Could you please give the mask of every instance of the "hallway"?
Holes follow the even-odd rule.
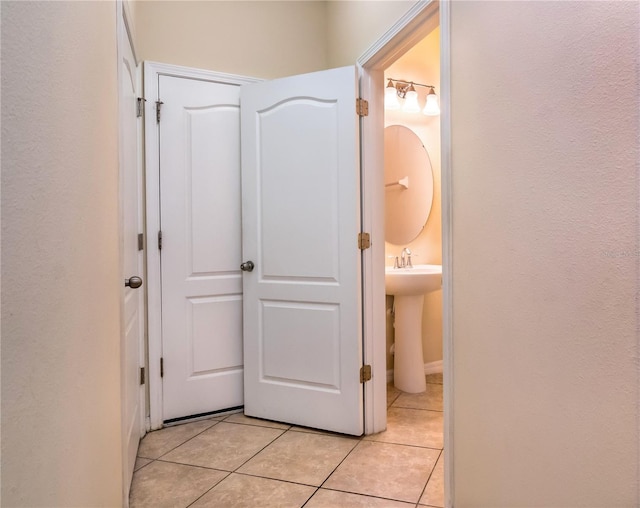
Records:
[[[388,384],[388,426],[386,432],[358,438],[250,418],[235,414],[169,427],[147,434],[140,444],[130,497],[131,507],[280,507],[368,507],[393,508],[425,506],[443,507],[443,452],[442,374],[427,375],[427,391],[420,394],[405,394]]]

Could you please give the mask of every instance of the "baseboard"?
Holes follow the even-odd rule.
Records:
[[[430,362],[425,364],[424,369],[425,374],[428,375],[426,374],[442,373],[443,371],[443,362],[444,361],[440,360],[438,361]]]
[[[438,361],[431,362],[424,364],[424,369],[425,375],[437,373],[443,373],[443,360]],[[387,383],[393,382],[394,373],[394,369],[388,369],[387,372]]]

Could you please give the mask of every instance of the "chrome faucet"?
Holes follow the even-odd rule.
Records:
[[[400,260],[400,266],[403,268],[413,268],[411,258],[411,253],[410,248],[406,247],[402,249]]]

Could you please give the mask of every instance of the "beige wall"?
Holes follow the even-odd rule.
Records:
[[[355,1],[197,1],[183,0],[177,1],[131,0],[135,19],[139,58],[142,59],[257,77],[272,78],[355,64],[357,58],[394,24],[415,2],[411,0]]]
[[[441,171],[440,128],[440,118],[411,113],[406,113],[401,110],[385,110],[385,125],[403,125],[409,128],[420,138],[430,158],[433,173],[434,191],[432,208],[424,228],[417,238],[404,245],[395,245],[385,242],[385,253],[388,266],[393,266],[393,259],[388,256],[399,256],[403,247],[408,246],[412,252],[412,260],[414,264],[442,264]],[[440,93],[440,32],[437,28],[427,36],[385,71],[385,78],[408,79],[419,83],[434,85],[438,94]],[[442,361],[442,291],[436,291],[425,295],[422,329],[423,333],[423,355],[425,363]],[[426,88],[417,87],[421,106],[424,106],[425,97],[427,92]],[[387,355],[387,368],[393,368],[393,356]],[[387,333],[387,352],[394,335]]]
[[[115,3],[102,2],[2,2],[2,298],[2,505],[11,507],[60,506],[120,506],[122,493],[120,437],[120,326],[119,303],[121,276],[118,266],[118,179]]]
[[[638,268],[639,8],[638,2],[452,2],[452,118],[454,443],[455,507],[634,507],[639,505],[638,432]]]
[[[134,5],[139,58],[142,59],[255,77],[272,78],[314,71],[327,68],[326,31],[326,7],[324,2],[316,1],[136,1]]]
[[[327,4],[327,42],[329,67],[337,67],[351,65],[389,29],[400,18],[417,2],[409,0],[355,1],[347,1],[329,0]]]

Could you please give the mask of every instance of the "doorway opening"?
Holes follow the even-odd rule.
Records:
[[[449,4],[437,2],[420,2],[412,7],[390,30],[359,58],[358,63],[362,67],[361,96],[369,99],[369,120],[363,123],[363,230],[371,232],[372,238],[385,238],[384,208],[386,183],[384,172],[384,127],[392,123],[401,124],[418,133],[434,167],[434,199],[429,218],[417,238],[399,246],[377,241],[365,262],[365,279],[371,282],[365,290],[365,361],[372,364],[374,371],[387,371],[387,377],[379,376],[365,390],[367,433],[383,431],[387,415],[386,400],[380,401],[381,384],[391,380],[393,362],[390,352],[393,333],[386,334],[391,325],[392,298],[386,296],[384,267],[392,265],[405,246],[411,250],[414,264],[438,264],[442,266],[442,291],[436,291],[425,297],[423,328],[425,370],[427,374],[439,371],[443,374],[442,416],[443,420],[444,506],[451,506],[453,443],[451,437],[452,423],[451,312],[451,222],[450,131]],[[422,113],[414,114],[421,120],[402,119],[400,113],[393,116],[385,114],[384,93],[389,78],[402,79],[435,86],[440,99],[441,115],[426,121]],[[410,61],[420,49],[435,52],[426,64],[417,66]]]

